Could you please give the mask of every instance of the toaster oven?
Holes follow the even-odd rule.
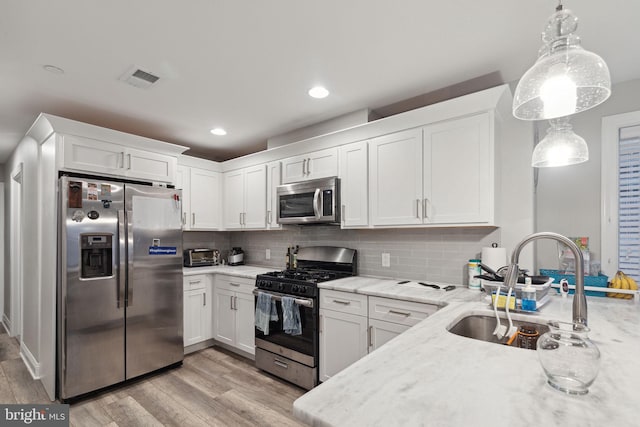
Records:
[[[187,267],[210,266],[217,265],[219,264],[219,251],[215,249],[208,249],[201,248],[197,249],[188,249],[184,250],[183,255],[184,266]]]

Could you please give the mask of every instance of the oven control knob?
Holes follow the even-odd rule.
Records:
[[[292,285],[291,288],[292,292],[298,292],[299,290],[299,286],[297,285]]]
[[[284,285],[283,283],[279,283],[277,284],[277,288],[279,291],[283,291],[284,289]]]

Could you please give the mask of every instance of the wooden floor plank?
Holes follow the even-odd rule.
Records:
[[[245,396],[238,390],[231,390],[216,398],[217,401],[228,407],[250,421],[255,425],[272,426],[279,426],[284,427],[288,426],[297,427],[303,425],[298,422],[280,413]]]
[[[0,366],[0,403],[7,404],[13,404],[17,403],[14,395],[12,391],[7,378],[1,365]]]
[[[42,385],[39,381],[34,381],[31,375],[21,359],[19,358],[0,362],[0,364],[6,376],[8,385],[9,385],[17,403],[32,403],[36,404],[41,403],[51,403]]]
[[[172,426],[181,427],[185,426],[194,427],[206,427],[209,425],[204,419],[200,418],[193,414],[180,404],[171,396],[167,394],[149,382],[142,382],[129,391],[130,396],[136,400],[140,405],[157,419],[165,426]]]
[[[105,408],[107,412],[114,420],[119,427],[139,426],[162,427],[162,423],[150,413],[143,408],[133,397],[127,396],[126,398],[121,399],[106,406]]]
[[[5,333],[0,335],[0,362],[7,360],[18,359],[20,358],[19,347],[19,343],[17,339],[10,337]]]
[[[115,422],[113,419],[101,404],[96,401],[91,401],[80,404],[70,405],[70,425],[81,427],[105,426]]]
[[[256,369],[253,361],[214,346],[186,356],[182,367],[164,371],[113,387],[71,403],[70,410],[70,425],[76,427],[120,427],[149,425],[180,426],[246,427],[261,426],[300,426],[292,415],[292,405],[294,400],[305,392],[301,389]],[[32,379],[19,356],[0,362],[0,403],[50,403],[40,382]],[[9,336],[0,334],[0,343],[7,349],[16,342],[4,341]],[[14,350],[5,350],[4,354],[15,355]]]

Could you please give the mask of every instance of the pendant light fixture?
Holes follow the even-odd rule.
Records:
[[[568,10],[564,10],[561,2],[555,12],[549,19],[542,36],[544,45],[539,51],[538,60],[523,76],[517,86],[513,101],[513,114],[516,118],[524,120],[546,120],[578,113],[594,107],[605,101],[610,96],[611,90],[610,74],[607,65],[601,57],[582,48],[580,44],[580,38],[574,34],[577,28],[577,17]]]
[[[535,146],[532,158],[532,167],[553,167],[564,166],[581,163],[588,160],[588,147],[584,139],[573,132],[571,124],[570,125],[568,116],[549,120],[550,126],[544,139]]]

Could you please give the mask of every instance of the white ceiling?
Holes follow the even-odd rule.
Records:
[[[396,0],[198,0],[180,1],[158,0],[0,0],[0,164],[6,159],[40,111],[191,147],[190,154],[219,161],[266,148],[267,138],[362,108],[374,109],[491,73],[500,76],[503,82],[516,81],[536,59],[542,28],[558,2],[551,0]],[[578,31],[584,47],[601,55],[609,65],[614,83],[640,78],[637,30],[640,2],[627,0],[567,0],[563,3],[581,19]],[[132,64],[162,77],[152,89],[141,90],[117,80]],[[324,84],[332,93],[327,99],[315,100],[305,93],[314,84]],[[48,63],[65,69],[65,74],[52,74],[41,67]],[[208,130],[220,125],[229,132],[224,138],[211,135]]]

